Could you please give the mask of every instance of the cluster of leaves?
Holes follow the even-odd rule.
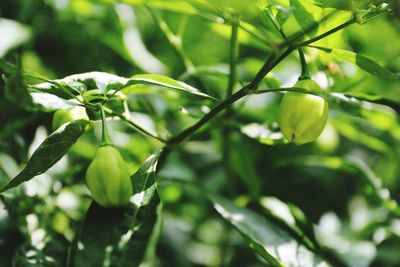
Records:
[[[398,120],[400,101],[397,92],[400,62],[399,52],[393,45],[399,38],[399,5],[384,1],[275,0],[271,1],[199,0],[122,0],[18,1],[4,0],[0,6],[0,35],[8,37],[0,49],[0,67],[4,81],[0,86],[0,118],[3,126],[0,132],[0,265],[8,266],[370,266],[392,266],[400,263],[396,253],[400,240],[400,210],[394,197],[399,190],[399,152],[400,127]],[[281,91],[311,92],[292,87],[300,73],[300,63],[296,50],[306,55],[309,72],[326,90],[312,93],[325,97],[329,102],[330,112],[328,126],[316,142],[301,147],[287,143],[276,125]],[[99,104],[103,105],[108,117],[112,139],[129,164],[134,193],[129,206],[121,208],[102,208],[92,201],[85,186],[84,174],[99,144]],[[89,113],[90,121],[77,120],[52,131],[50,113],[67,108],[83,105]]]

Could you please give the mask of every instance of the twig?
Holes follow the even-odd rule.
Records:
[[[133,121],[124,114],[122,114],[115,112],[110,109],[106,108],[104,108],[104,111],[114,116],[116,116],[127,123],[131,126],[138,131],[143,134],[151,137],[163,143],[167,143],[167,140],[166,140],[159,136],[155,133],[139,125],[135,122]]]

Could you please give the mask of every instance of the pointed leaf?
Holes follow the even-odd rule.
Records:
[[[278,25],[280,29],[283,29],[283,27],[286,22],[290,16],[292,12],[292,8],[289,5],[289,0],[285,0],[281,1],[272,1],[268,3],[265,10],[266,14],[266,16],[268,16],[272,19],[274,23],[277,23],[277,27]]]
[[[243,236],[249,243],[252,248],[262,257],[274,266],[306,267],[317,266],[317,267],[328,266],[320,257],[314,254],[304,246],[300,244],[281,228],[267,219],[248,209],[239,207],[225,199],[215,196],[210,196],[215,208],[221,216],[233,225]]]
[[[29,85],[29,87],[37,91],[49,93],[57,95],[61,97],[65,97],[70,98],[70,96],[65,94],[65,90],[68,90],[71,93],[76,95],[77,91],[81,92],[92,89],[100,89],[103,94],[106,90],[118,88],[122,86],[127,82],[126,78],[111,74],[102,72],[88,72],[68,76],[61,79],[53,80],[43,83],[33,85]],[[64,90],[61,90],[62,87]]]
[[[74,107],[79,106],[79,103],[68,100],[65,99],[52,94],[38,92],[37,92],[30,93],[31,96],[34,104],[36,105],[36,108],[42,111],[47,112],[56,110],[61,109],[69,109]]]
[[[329,48],[314,46],[309,46],[318,49],[322,51],[331,55],[335,59],[339,61],[347,62],[352,63],[358,66],[364,70],[376,76],[385,79],[394,80],[400,78],[400,73],[394,73],[370,59],[366,57],[350,51],[342,49],[333,48]]]
[[[390,13],[392,10],[390,5],[386,3],[382,3],[379,5],[374,5],[370,3],[369,2],[369,7],[366,9],[362,9],[356,10],[355,14],[357,21],[357,23],[362,24],[364,24],[378,17],[380,17]],[[367,2],[366,0],[364,4],[368,3]]]
[[[314,0],[290,0],[291,7],[293,8],[293,13],[301,28],[311,36],[313,36],[317,33],[318,27],[312,27],[317,24],[321,19],[321,13],[322,13],[320,8],[314,5]],[[313,28],[313,30],[309,29]]]
[[[261,180],[255,168],[254,158],[251,157],[251,150],[244,146],[243,143],[237,141],[231,140],[230,144],[231,150],[236,152],[234,153],[229,153],[227,158],[227,162],[234,173],[239,176],[242,181],[242,183],[246,186],[248,191],[252,198],[259,198],[261,192],[260,191],[262,186],[260,182]]]
[[[321,8],[334,8],[340,10],[347,10],[351,11],[352,7],[352,2],[347,0],[315,0],[314,3],[316,5],[320,7]]]
[[[4,90],[5,88],[5,97],[10,101],[25,109],[29,109],[33,106],[32,99],[23,83],[23,76],[21,68],[20,63],[16,66],[16,70],[8,77],[3,76],[5,83]]]
[[[205,97],[210,99],[217,100],[213,97],[203,93],[197,89],[183,82],[175,80],[166,76],[153,74],[140,74],[132,76],[130,79],[111,74],[100,72],[90,72],[86,73],[76,74],[67,77],[49,82],[33,85],[29,85],[29,87],[37,91],[55,94],[61,97],[65,97],[65,92],[59,89],[63,87],[76,95],[76,90],[84,90],[98,89],[103,93],[109,90],[121,90],[132,85],[141,84],[162,86],[166,88],[183,91],[195,95]],[[78,83],[80,87],[76,89]]]
[[[389,190],[382,185],[381,178],[377,176],[367,163],[353,156],[338,157],[330,156],[303,156],[299,157],[285,158],[285,162],[281,164],[291,164],[299,166],[315,166],[329,168],[335,170],[342,170],[349,173],[354,173],[358,181],[362,185],[363,193],[371,200],[373,199],[379,202],[381,207],[386,209],[391,213],[398,218],[400,218],[400,207],[396,200],[391,195]]]
[[[61,127],[46,138],[33,154],[22,171],[0,190],[0,193],[17,186],[24,182],[29,180],[36,176],[45,172],[57,162],[61,157],[67,153],[70,148],[84,132],[88,122],[84,120],[78,120],[67,124],[63,127]]]
[[[400,102],[393,99],[386,98],[379,95],[374,95],[366,94],[355,92],[350,92],[345,94],[341,96],[339,95],[341,94],[333,93],[330,95],[333,96],[339,97],[342,99],[346,99],[347,97],[347,101],[350,102],[355,99],[362,101],[365,101],[370,102],[376,104],[387,106],[393,109],[398,113],[400,113]]]
[[[125,86],[135,84],[149,84],[161,86],[168,88],[185,91],[191,94],[200,96],[208,98],[215,100],[217,100],[217,99],[213,97],[203,93],[197,89],[183,82],[175,80],[166,76],[153,74],[138,74],[140,75],[135,75],[130,78],[128,82]]]

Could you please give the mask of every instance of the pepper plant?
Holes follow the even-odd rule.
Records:
[[[398,266],[400,262],[397,252],[400,245],[399,170],[400,126],[398,120],[400,101],[398,94],[400,58],[398,48],[400,7],[396,1],[365,0],[271,0],[249,1],[225,0],[153,0],[149,1],[115,0],[21,1],[3,0],[0,6],[0,36],[0,68],[3,80],[0,86],[0,141],[0,266],[7,266],[128,267],[139,266]]]

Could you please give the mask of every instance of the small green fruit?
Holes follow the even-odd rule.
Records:
[[[319,96],[309,94],[294,92],[287,92],[284,96],[280,105],[279,122],[281,130],[286,139],[298,145],[308,143],[316,140],[323,130],[326,124],[328,116],[328,104],[326,100]],[[313,80],[308,79],[306,80],[301,80],[296,83],[294,87],[307,89],[311,91],[318,92],[322,91],[319,85]]]
[[[70,109],[61,109],[56,111],[53,116],[52,125],[53,130],[57,129],[62,125],[68,122],[71,122],[79,119],[88,120],[89,120],[85,107],[79,106],[77,106]]]
[[[100,205],[104,207],[114,207],[123,206],[129,203],[130,198],[132,194],[132,185],[128,167],[126,163],[116,148],[109,145],[98,147],[96,155],[94,159],[89,166],[86,173],[86,182],[94,200]]]

